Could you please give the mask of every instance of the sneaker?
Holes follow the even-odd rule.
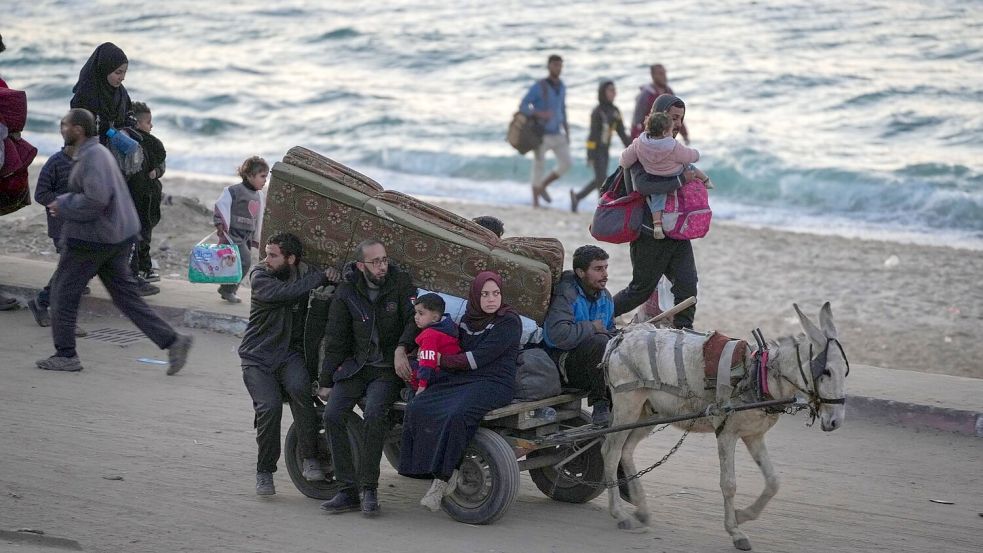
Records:
[[[611,416],[610,407],[610,403],[606,400],[600,400],[594,403],[592,414],[592,424],[596,426],[607,427],[610,423]]]
[[[83,368],[78,357],[71,357],[53,356],[46,359],[38,360],[36,364],[38,368],[45,370],[67,372],[77,372],[82,370]]]
[[[256,495],[265,496],[276,495],[272,472],[258,472],[256,475]]]
[[[331,514],[339,514],[354,511],[359,509],[361,505],[356,492],[354,489],[342,489],[330,500],[322,503],[320,508]]]
[[[193,342],[193,337],[188,335],[178,334],[176,339],[168,349],[169,357],[169,366],[166,372],[167,375],[173,375],[180,371],[186,363],[188,354]]]
[[[363,489],[361,501],[361,509],[363,516],[370,518],[376,517],[380,513],[380,508],[377,497],[377,489]]]
[[[152,268],[148,270],[141,272],[140,275],[142,279],[148,282],[160,282],[160,274],[154,269]]]
[[[48,311],[47,307],[43,307],[38,304],[36,298],[35,298],[28,301],[28,306],[38,325],[42,327],[49,327],[51,323],[50,315]]]
[[[81,327],[76,325],[75,329],[74,330],[74,335],[77,337],[86,337],[89,333]]]
[[[220,296],[226,301],[230,303],[235,304],[241,303],[242,300],[237,296],[235,292],[220,292]]]
[[[440,510],[442,500],[446,493],[449,483],[439,479],[434,479],[430,488],[420,501],[421,505],[433,512],[436,512]]]
[[[145,281],[140,281],[138,284],[138,294],[141,296],[148,296],[158,294],[160,293],[160,288]]]
[[[321,481],[325,480],[325,475],[321,467],[319,460],[315,458],[308,458],[303,460],[303,469],[302,474],[305,479],[309,481]]]

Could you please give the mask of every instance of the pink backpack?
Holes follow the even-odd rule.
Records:
[[[709,230],[712,214],[708,201],[708,195],[705,185],[699,179],[694,179],[675,191],[667,194],[666,205],[663,214],[663,229],[668,238],[680,240],[690,240],[704,237]]]

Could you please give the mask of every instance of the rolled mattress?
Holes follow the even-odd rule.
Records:
[[[272,169],[263,224],[263,241],[276,232],[289,231],[299,236],[305,245],[305,258],[316,264],[339,267],[353,260],[355,246],[364,239],[377,238],[384,244],[391,260],[411,274],[417,287],[467,298],[471,280],[481,270],[494,270],[503,277],[505,299],[522,314],[542,325],[552,289],[563,267],[563,247],[557,239],[524,237],[500,239],[491,232],[467,219],[402,193],[385,189],[375,181],[343,165],[304,148],[294,147]]]

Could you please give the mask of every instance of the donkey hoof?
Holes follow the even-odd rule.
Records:
[[[634,516],[640,523],[647,526],[650,522],[651,517],[649,513],[645,513],[635,512]]]
[[[738,549],[744,551],[748,551],[752,550],[751,544],[748,538],[740,538],[734,541],[734,546]]]
[[[618,528],[622,530],[634,530],[639,528],[640,526],[639,522],[634,518],[629,518],[618,521]]]

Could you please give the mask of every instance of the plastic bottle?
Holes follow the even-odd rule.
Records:
[[[533,417],[542,420],[549,422],[552,422],[556,420],[557,413],[555,409],[551,407],[544,407],[535,409],[533,413]]]
[[[125,156],[129,155],[138,145],[137,141],[130,137],[127,133],[118,131],[114,127],[107,130],[106,134],[112,146],[122,154]]]

